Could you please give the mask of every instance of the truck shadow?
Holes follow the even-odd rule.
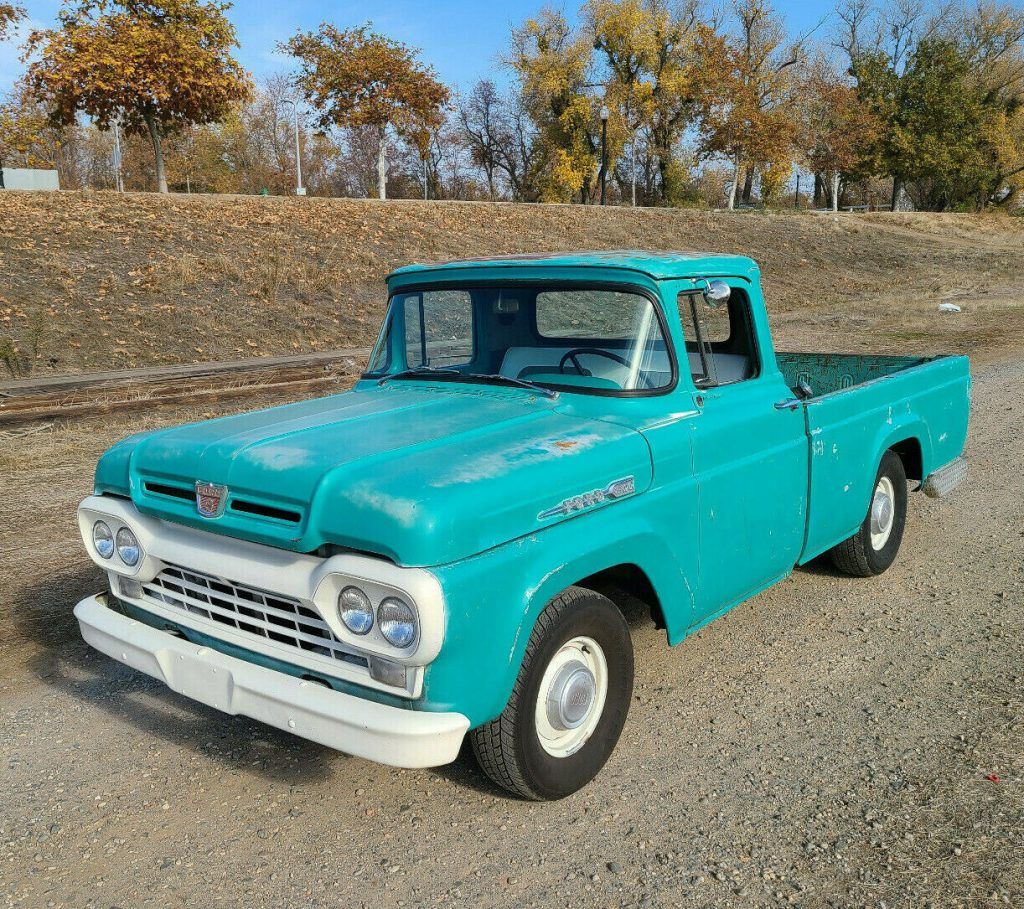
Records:
[[[312,784],[337,779],[341,775],[365,777],[362,760],[297,737],[245,717],[228,715],[176,693],[161,683],[95,651],[82,641],[72,611],[73,603],[104,586],[105,578],[86,563],[59,578],[56,603],[54,580],[26,585],[10,605],[15,624],[12,637],[29,644],[36,653],[27,661],[27,668],[42,684],[104,715],[114,727],[129,725],[144,736],[159,739],[175,747],[201,754],[225,769],[254,771],[275,783]],[[488,796],[515,799],[478,770],[468,736],[455,763],[423,771]],[[638,600],[624,600],[621,605],[631,632],[652,624],[649,608]]]
[[[849,575],[845,574],[835,567],[828,554],[826,553],[815,558],[804,565],[795,567],[795,571],[797,572],[819,576],[845,579],[849,579]]]
[[[359,760],[312,742],[302,740],[248,718],[227,715],[171,691],[164,684],[92,650],[80,638],[70,605],[97,588],[96,574],[90,565],[61,578],[61,592],[67,595],[67,607],[42,621],[36,604],[53,595],[53,586],[26,587],[11,605],[18,638],[37,651],[27,662],[27,669],[44,685],[108,717],[115,726],[129,724],[142,734],[207,756],[226,769],[248,769],[277,782],[294,784],[323,782],[334,776],[342,764],[358,765]]]

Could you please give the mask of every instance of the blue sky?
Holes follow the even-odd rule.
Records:
[[[324,19],[343,27],[372,22],[374,29],[422,50],[423,59],[433,65],[446,83],[461,88],[471,86],[477,79],[490,75],[503,82],[499,69],[499,57],[508,47],[510,28],[538,10],[545,0],[391,0],[387,2],[364,2],[313,0],[237,0],[229,14],[237,29],[241,46],[239,59],[257,78],[289,70],[289,61],[275,52],[276,44],[300,29],[314,28]],[[793,32],[801,32],[815,25],[831,4],[778,0],[777,5]],[[0,92],[6,91],[23,70],[15,45],[0,45]],[[22,0],[33,26],[51,25],[60,4],[58,0]],[[574,16],[579,3],[552,3]]]

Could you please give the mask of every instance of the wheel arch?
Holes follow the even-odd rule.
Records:
[[[423,685],[432,709],[456,709],[468,716],[474,726],[492,719],[505,708],[539,615],[550,601],[570,587],[583,587],[607,595],[622,612],[642,616],[645,608],[665,625],[669,644],[681,641],[692,622],[697,572],[696,546],[657,534],[639,508],[627,509],[624,504],[548,528],[543,534],[516,541],[446,568],[440,574],[450,596],[445,642],[438,657],[427,669]]]
[[[915,435],[906,438],[890,446],[886,451],[892,451],[898,455],[902,461],[907,478],[921,483],[925,477],[923,451],[920,439]]]
[[[882,433],[875,447],[877,453],[874,462],[876,470],[886,452],[892,450],[901,458],[908,478],[921,482],[929,471],[932,459],[931,441],[927,425],[917,416],[887,427],[887,431]]]
[[[659,629],[667,629],[665,616],[660,597],[656,588],[644,568],[634,562],[622,562],[580,579],[573,585],[591,590],[606,597],[614,603],[627,620],[635,616],[637,612],[643,610]]]

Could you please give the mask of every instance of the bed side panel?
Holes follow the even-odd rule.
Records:
[[[970,381],[966,357],[944,357],[842,391],[809,400],[806,405],[811,455],[809,489],[808,526],[801,564],[854,534],[867,512],[877,467],[885,450],[906,439],[916,439],[920,443],[924,476],[960,455],[966,439]]]

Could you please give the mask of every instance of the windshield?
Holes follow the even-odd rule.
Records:
[[[506,286],[433,288],[395,293],[365,376],[369,378],[502,383],[598,394],[655,391],[671,386],[675,372],[655,303],[641,291],[579,286]]]

